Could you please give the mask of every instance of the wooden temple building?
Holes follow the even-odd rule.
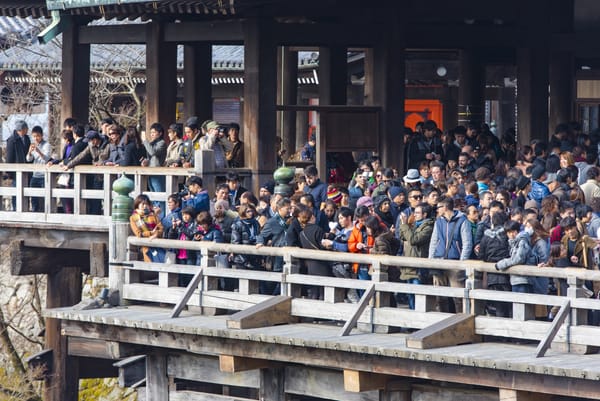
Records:
[[[372,282],[298,275],[298,259],[331,258],[331,254],[286,248],[241,248],[225,244],[176,244],[167,240],[151,241],[128,236],[129,224],[109,215],[115,203],[108,186],[123,170],[135,178],[135,192],[143,192],[148,175],[165,174],[167,191],[151,198],[164,201],[179,177],[204,171],[131,168],[75,168],[75,188],[27,188],[26,177],[32,166],[4,165],[1,169],[16,173],[16,187],[0,187],[0,195],[17,197],[16,212],[0,211],[0,238],[11,242],[13,275],[48,274],[46,350],[31,359],[31,364],[45,365],[45,401],[75,401],[80,377],[119,377],[120,385],[139,388],[140,399],[151,401],[318,400],[555,400],[600,399],[600,331],[587,323],[588,311],[600,309],[600,301],[583,298],[582,280],[600,280],[598,272],[516,267],[516,273],[563,278],[570,284],[567,297],[498,293],[481,289],[477,272],[494,272],[493,266],[472,261],[459,266],[423,259],[343,254],[336,259],[373,264]],[[176,121],[177,46],[184,46],[183,116],[212,116],[211,46],[217,44],[244,45],[242,132],[252,189],[275,171],[277,135],[294,144],[296,137],[293,113],[312,111],[320,114],[319,149],[330,151],[376,151],[385,165],[403,165],[402,136],[407,91],[407,64],[412,52],[455,53],[458,85],[450,88],[442,122],[448,127],[469,120],[481,120],[491,89],[486,86],[490,65],[510,65],[518,84],[515,120],[520,144],[547,137],[555,124],[577,118],[580,110],[587,110],[590,127],[597,126],[600,80],[596,77],[600,50],[596,37],[600,6],[594,0],[419,1],[247,0],[0,0],[0,14],[10,16],[52,17],[52,24],[39,36],[42,43],[62,34],[62,116],[88,121],[90,45],[95,44],[145,44],[147,123]],[[464,269],[468,277],[466,288],[441,288],[387,282],[387,265],[443,269]],[[204,254],[201,267],[149,264],[137,261],[138,246],[189,247]],[[284,257],[283,273],[220,269],[212,256],[222,251]],[[116,290],[116,307],[85,310],[73,306],[80,300],[82,271],[109,278],[110,290]],[[298,51],[318,50],[318,106],[297,104]],[[348,52],[358,50],[364,53],[362,102],[349,101]],[[435,312],[434,298],[439,295],[463,299],[464,315]],[[487,317],[482,308],[488,300],[513,303],[513,318]],[[391,307],[389,299],[395,292],[416,294],[415,311]],[[535,305],[555,305],[561,309],[553,323],[535,320]],[[75,198],[75,216],[58,214],[51,205],[58,196]],[[81,186],[87,173],[105,175],[105,190],[87,190]],[[45,197],[45,214],[26,213],[25,199],[32,196]],[[301,298],[301,288],[308,285],[324,287],[324,301]],[[102,198],[105,207],[103,216],[85,216],[85,202]],[[280,295],[269,296],[258,294],[259,280],[280,283]],[[342,302],[347,288],[365,291],[359,305]],[[99,17],[108,20],[139,19],[139,23],[88,25]],[[177,286],[179,273],[195,274],[188,289]],[[44,168],[48,183],[53,183],[60,170]],[[226,280],[236,280],[238,291],[222,291]],[[319,167],[325,164],[323,151],[316,156]],[[438,65],[441,58],[432,57],[431,65]]]

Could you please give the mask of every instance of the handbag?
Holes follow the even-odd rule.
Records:
[[[57,180],[57,184],[63,186],[68,187],[69,185],[71,175],[68,173],[60,173]]]
[[[164,256],[164,263],[169,264],[175,264],[176,262],[176,253],[173,251],[166,251],[165,255]]]
[[[351,276],[351,266],[349,263],[339,262],[333,262],[331,265],[332,272],[335,277],[344,278],[350,278]]]
[[[229,255],[227,254],[222,253],[218,253],[214,255],[215,265],[216,267],[221,268],[230,268],[229,261]]]

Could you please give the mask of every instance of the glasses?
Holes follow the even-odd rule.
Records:
[[[380,178],[383,176],[381,174],[377,174],[376,177],[376,178]]]
[[[413,199],[418,200],[423,198],[422,195],[415,195],[410,197]]]
[[[441,205],[439,207],[438,205],[436,209],[439,210],[445,208],[445,206]]]

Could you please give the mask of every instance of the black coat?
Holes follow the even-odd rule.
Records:
[[[6,150],[6,162],[15,164],[16,163],[27,163],[26,158],[31,142],[30,137],[26,135],[22,138],[16,131],[7,139]]]
[[[300,235],[301,246],[303,249],[316,250],[324,250],[321,244],[321,241],[324,237],[324,232],[317,224],[307,224]],[[307,273],[311,275],[326,276],[331,276],[332,274],[329,262],[320,260],[311,260],[307,259],[306,261]]]
[[[510,257],[510,250],[507,237],[503,227],[499,226],[494,228],[486,229],[480,243],[479,258],[485,262],[495,263],[503,259]],[[509,284],[510,280],[508,275],[488,273],[487,278],[487,282],[488,286],[496,284]]]

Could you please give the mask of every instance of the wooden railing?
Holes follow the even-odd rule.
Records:
[[[359,326],[367,330],[382,327],[425,328],[452,315],[435,311],[435,297],[462,298],[464,311],[475,316],[476,334],[538,341],[547,338],[552,322],[535,320],[535,305],[562,306],[569,300],[570,317],[561,324],[553,341],[571,345],[600,346],[600,328],[587,325],[587,311],[600,309],[600,300],[584,298],[582,284],[584,280],[600,281],[600,272],[574,268],[541,268],[529,266],[513,266],[506,272],[497,272],[493,264],[475,261],[456,262],[418,258],[378,255],[367,255],[308,250],[290,247],[278,248],[225,244],[128,237],[128,253],[133,259],[138,245],[170,249],[191,249],[202,253],[202,266],[194,266],[140,262],[134,260],[124,264],[123,300],[175,304],[184,296],[185,288],[177,286],[179,274],[194,274],[202,268],[203,279],[186,305],[229,310],[241,310],[266,300],[271,296],[258,293],[259,281],[280,282],[281,295],[292,296],[292,314],[299,317],[343,321],[350,319],[356,311],[357,305],[344,302],[344,293],[350,288],[365,290],[374,285],[375,296],[369,307],[357,317]],[[482,290],[480,276],[483,272],[566,279],[570,285],[568,297]],[[387,282],[387,266],[410,267],[446,270],[464,270],[467,277],[465,288],[439,287]],[[306,259],[370,264],[374,270],[370,281],[299,274],[298,260]],[[212,255],[221,252],[283,257],[285,263],[283,272],[240,270],[216,267]],[[512,303],[513,318],[501,318],[485,315],[485,304],[491,300]],[[389,297],[395,293],[415,294],[415,310],[389,307]],[[324,301],[301,298],[301,286],[324,286]],[[218,283],[223,279],[236,280],[238,289],[234,292],[222,290]]]
[[[203,177],[205,190],[214,195],[215,182],[223,179],[227,171],[235,171],[244,179],[248,180],[252,175],[249,169],[232,169],[201,172],[197,169],[175,168],[84,166],[78,166],[66,172],[59,166],[46,167],[29,164],[0,164],[0,169],[6,177],[14,177],[12,181],[4,179],[0,191],[2,202],[0,206],[0,221],[5,223],[9,222],[39,224],[45,223],[87,227],[107,231],[111,220],[112,194],[111,185],[123,172],[134,181],[134,189],[130,195],[134,197],[141,193],[147,194],[152,201],[165,202],[169,195],[179,191],[188,176],[199,174]],[[152,176],[165,176],[165,190],[161,192],[150,192],[147,179]],[[43,172],[45,188],[35,188],[30,186],[29,182],[32,172]],[[72,188],[61,188],[57,183],[58,177],[65,172],[72,175]],[[72,214],[67,214],[59,208],[59,201],[64,204],[64,200],[72,200],[73,207]],[[87,183],[93,177],[101,178],[102,188],[87,187]],[[30,212],[30,202],[32,198],[38,198],[41,211],[37,212]],[[90,214],[88,209],[93,201],[99,202],[101,214]]]

